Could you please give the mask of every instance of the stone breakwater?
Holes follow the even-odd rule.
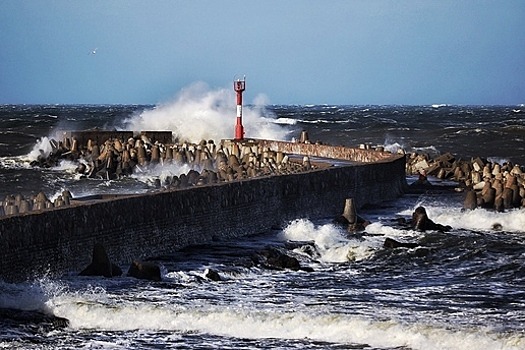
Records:
[[[464,209],[474,209],[478,207],[500,211],[515,208],[525,208],[525,170],[522,166],[508,162],[501,164],[478,157],[468,160],[462,160],[449,153],[433,158],[426,154],[413,153],[407,157],[406,170],[408,174],[415,175],[434,176],[440,179],[448,179],[458,182],[466,194]]]
[[[133,137],[134,132],[104,132],[102,136],[107,137],[103,142],[101,136],[98,132],[78,132],[66,132],[62,141],[51,140],[52,151],[47,155],[40,156],[31,165],[44,167],[55,166],[63,159],[79,163],[76,172],[87,177],[106,179],[117,179],[152,166],[171,164],[187,164],[193,170],[200,172],[205,171],[212,174],[206,179],[213,182],[230,181],[265,175],[272,175],[297,172],[311,169],[312,165],[307,158],[300,161],[290,159],[287,155],[264,146],[259,141],[249,140],[240,143],[223,141],[217,145],[214,140],[202,140],[198,143],[193,143],[186,141],[171,141],[171,132],[141,132]]]
[[[174,164],[181,166],[185,165],[190,169],[187,173],[155,180],[157,189],[179,189],[264,176],[297,173],[328,166],[325,162],[311,162],[308,156],[298,157],[274,150],[258,141],[252,140],[238,143],[225,140],[218,144],[212,140],[196,143],[171,141],[171,133],[161,132],[142,132],[138,135],[127,132],[66,132],[63,141],[51,140],[52,151],[47,155],[42,155],[32,162],[32,166],[48,167],[57,166],[61,160],[68,160],[77,163],[76,172],[84,177],[107,179],[118,179],[152,167],[167,166]],[[23,214],[28,212],[54,208],[70,205],[72,201],[71,193],[67,190],[52,201],[42,192],[28,198],[19,194],[6,196],[0,209],[0,216]]]
[[[162,186],[159,190],[138,195],[102,196],[81,199],[69,198],[69,205],[57,206],[0,218],[0,249],[2,256],[0,263],[0,278],[8,281],[32,278],[45,274],[77,273],[91,262],[91,252],[95,243],[103,244],[112,260],[117,264],[129,264],[132,260],[171,254],[185,246],[264,232],[300,217],[313,218],[337,216],[341,214],[346,198],[353,198],[358,207],[396,198],[401,195],[406,187],[404,156],[369,150],[336,149],[342,158],[323,160],[313,158],[322,156],[329,146],[315,147],[308,144],[294,145],[296,154],[285,154],[281,148],[291,147],[284,142],[276,143],[274,149],[262,140],[239,142],[225,140],[217,147],[232,153],[239,152],[239,166],[244,169],[235,171],[233,180],[227,178],[217,182],[196,183],[185,187]],[[269,173],[261,173],[253,177],[248,177],[248,169],[255,153],[261,169],[267,168]],[[283,161],[272,164],[270,154],[280,158],[280,151],[293,165],[283,165]],[[350,162],[352,154],[361,160]],[[305,156],[311,164],[304,165]]]
[[[154,179],[157,189],[179,189],[259,177],[263,176],[293,174],[330,166],[330,162],[310,160],[310,156],[356,162],[372,162],[391,157],[389,153],[371,150],[367,151],[339,146],[310,144],[307,139],[300,143],[260,140],[248,140],[241,142],[235,142],[224,140],[217,144],[212,140],[202,140],[198,143],[172,141],[172,132],[144,132],[136,133],[129,131],[78,131],[64,133],[64,137],[61,141],[51,140],[52,151],[48,154],[43,154],[32,162],[32,166],[47,167],[57,166],[63,159],[77,163],[76,172],[83,177],[106,179],[119,179],[137,172],[143,172],[149,168],[167,166],[174,164],[188,167],[189,171],[178,176],[168,176]],[[70,205],[73,200],[70,192],[66,190],[52,201],[42,192],[25,199],[21,194],[6,196],[0,209],[0,217],[60,207]]]

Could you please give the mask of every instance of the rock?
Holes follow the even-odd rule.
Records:
[[[424,193],[430,190],[434,190],[434,186],[432,184],[428,179],[427,174],[427,172],[422,170],[419,174],[417,180],[408,186],[406,193],[412,193],[410,194]],[[440,188],[441,186],[437,187]]]
[[[285,253],[274,247],[269,247],[258,254],[252,258],[252,259],[256,265],[260,265],[267,268],[272,269],[280,270],[289,269],[297,271],[301,268],[299,261],[295,258],[290,256]]]
[[[427,172],[423,170],[419,172],[418,179],[419,180],[417,180],[409,186],[411,187],[424,188],[428,187],[432,187],[432,185],[429,181],[427,177]]]
[[[218,272],[216,270],[210,269],[206,269],[204,273],[204,276],[209,279],[213,281],[222,281],[222,279]]]
[[[464,202],[463,209],[468,210],[473,210],[477,208],[477,196],[475,191],[471,189],[470,189],[466,191],[465,198]]]
[[[93,249],[93,256],[91,264],[86,267],[79,275],[84,276],[99,276],[110,277],[119,276],[122,274],[122,270],[116,265],[112,264],[102,244],[96,243]]]
[[[415,210],[412,216],[411,226],[414,229],[421,231],[431,230],[446,231],[450,230],[452,228],[449,226],[444,226],[433,222],[428,216],[424,207],[419,207],[415,209]]]
[[[503,227],[500,223],[494,223],[491,228],[493,229],[491,230],[500,231],[504,228]]]
[[[416,243],[410,243],[400,242],[388,237],[385,240],[383,247],[388,249],[401,248],[399,247],[409,248],[413,248],[418,247],[418,244]]]
[[[283,253],[276,249],[268,249],[262,253],[266,258],[266,262],[269,266],[280,269],[286,269],[299,270],[301,266],[300,265],[299,261],[295,258]]]
[[[370,222],[364,219],[357,214],[356,209],[355,201],[351,198],[346,198],[344,209],[342,214],[334,219],[334,223],[342,226],[346,228],[348,232],[354,232],[363,231]]]
[[[23,310],[8,308],[0,308],[0,318],[2,326],[17,326],[22,324],[25,325],[35,326],[48,332],[57,329],[65,328],[69,326],[69,322],[66,318],[58,317],[50,313],[38,310]]]
[[[490,209],[494,208],[495,202],[496,193],[496,189],[491,186],[491,182],[490,181],[486,181],[481,192],[482,204],[480,205],[484,208]]]
[[[134,278],[156,281],[162,281],[160,267],[154,263],[148,262],[142,262],[134,260],[131,264],[128,270],[127,276],[136,277]]]
[[[430,249],[428,248],[421,247],[417,247],[414,252],[414,256],[419,257],[424,257],[429,255],[430,253]]]
[[[308,243],[299,247],[298,250],[300,251],[311,258],[311,259],[318,260],[321,258],[321,255],[314,244],[310,243]]]
[[[429,166],[429,165],[426,159],[421,159],[423,160],[420,160],[414,164],[413,165],[413,171],[415,172],[419,172],[428,168]]]
[[[344,218],[347,220],[348,224],[352,224],[356,223],[357,219],[357,214],[354,201],[353,198],[347,198],[345,201],[345,205],[342,216]]]

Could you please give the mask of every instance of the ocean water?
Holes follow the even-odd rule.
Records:
[[[0,318],[0,348],[17,349],[425,349],[525,349],[525,211],[492,212],[481,209],[462,213],[462,194],[434,193],[404,195],[399,199],[359,210],[359,214],[372,222],[361,235],[353,235],[332,224],[331,218],[298,217],[283,228],[240,239],[184,249],[158,261],[162,266],[163,282],[153,282],[124,277],[112,278],[80,277],[73,273],[56,279],[40,275],[25,283],[11,284],[0,281],[0,308],[43,310],[68,319],[71,324],[62,330]],[[232,137],[235,116],[232,96],[223,91],[200,92],[191,96],[183,94],[169,104],[154,106],[53,106],[0,105],[0,196],[19,193],[30,195],[42,190],[51,198],[67,188],[76,196],[100,193],[134,193],[152,190],[154,177],[188,171],[182,168],[152,169],[124,180],[78,179],[73,170],[76,165],[65,162],[51,169],[32,168],[28,163],[47,147],[48,138],[60,138],[62,130],[94,128],[173,130],[180,138],[194,141]],[[478,156],[496,161],[525,164],[525,106],[339,106],[246,106],[244,110],[246,136],[291,140],[307,129],[311,141],[352,146],[362,144],[385,145],[388,149],[436,153],[450,152],[465,159]],[[269,246],[285,249],[313,272],[267,270],[244,263],[251,255]],[[396,218],[409,218],[416,207],[423,205],[433,221],[453,227],[450,232],[418,232],[399,227]],[[387,250],[382,247],[386,237],[420,244],[419,248]],[[208,267],[218,271],[223,280],[216,283],[203,277]],[[492,229],[497,222],[503,229]],[[442,181],[431,179],[437,187]]]

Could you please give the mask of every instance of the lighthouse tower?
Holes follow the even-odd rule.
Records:
[[[244,129],[242,123],[242,94],[245,89],[245,78],[241,79],[234,80],[234,89],[237,95],[237,111],[236,115],[235,136],[235,140],[244,140]]]

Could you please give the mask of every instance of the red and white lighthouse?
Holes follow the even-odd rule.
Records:
[[[237,111],[236,115],[235,136],[235,140],[243,140],[244,136],[244,129],[242,123],[242,94],[245,89],[245,78],[241,79],[234,80],[234,89],[237,94]]]

